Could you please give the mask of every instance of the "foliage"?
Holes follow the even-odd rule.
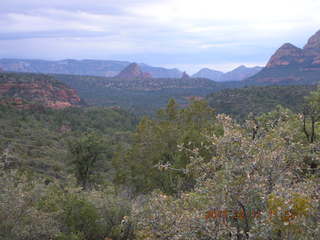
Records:
[[[224,115],[218,115],[219,122],[223,124],[224,136],[218,136],[212,132],[209,136],[208,147],[216,149],[209,162],[197,149],[186,168],[196,179],[195,189],[177,196],[169,196],[160,192],[154,192],[148,204],[134,212],[138,222],[137,233],[138,239],[264,239],[317,239],[320,232],[319,223],[319,174],[303,174],[308,167],[303,160],[310,145],[300,138],[302,129],[294,127],[295,122],[301,122],[297,115],[282,112],[273,114],[273,125],[268,125],[256,138],[252,138],[251,128],[244,128],[237,124],[230,118]],[[260,120],[270,122],[271,116],[265,117]]]
[[[174,100],[170,100],[166,109],[159,111],[159,118],[155,120],[145,118],[140,122],[134,135],[133,145],[128,149],[119,151],[114,160],[114,165],[117,173],[116,182],[131,186],[134,192],[139,193],[148,192],[158,188],[167,193],[177,193],[178,191],[192,188],[194,183],[191,176],[186,176],[183,170],[189,162],[190,153],[179,151],[179,146],[184,146],[189,149],[200,148],[203,155],[209,158],[212,153],[212,148],[205,149],[200,147],[207,141],[204,135],[209,131],[219,131],[218,127],[215,123],[215,115],[213,110],[203,101],[194,101],[186,108],[180,110]],[[160,171],[158,170],[171,169],[173,171]]]
[[[166,105],[169,99],[173,97],[178,103],[184,106],[188,104],[188,98],[193,96],[204,97],[208,94],[233,85],[239,86],[238,83],[231,84],[229,83],[223,84],[217,83],[211,80],[198,78],[192,79],[182,79],[166,78],[158,79],[130,80],[130,81],[112,78],[88,76],[62,75],[55,75],[54,77],[59,80],[77,90],[81,98],[83,98],[88,105],[109,106],[120,106],[120,107],[131,111],[138,115],[154,115],[159,108],[164,108]]]
[[[77,90],[79,94],[89,105],[110,106],[118,106],[131,111],[139,115],[153,115],[160,108],[164,108],[170,98],[174,98],[180,105],[187,106],[189,98],[194,96],[203,98],[207,97],[210,106],[216,109],[218,113],[223,113],[231,115],[238,119],[244,120],[249,112],[253,112],[256,114],[272,111],[275,106],[279,104],[296,111],[300,111],[303,103],[303,97],[316,87],[312,86],[317,83],[316,79],[309,81],[282,81],[278,83],[270,82],[243,81],[229,82],[215,82],[211,80],[198,78],[184,79],[155,79],[133,80],[128,81],[119,79],[111,78],[88,76],[62,75],[54,75],[55,78]],[[308,78],[308,73],[303,72],[303,75]],[[310,72],[313,77],[318,75]],[[290,69],[290,71],[298,71],[295,69]],[[260,74],[264,72],[263,69]]]
[[[251,112],[252,114],[257,115],[269,112],[275,109],[278,104],[297,112],[301,112],[304,104],[304,97],[308,95],[311,91],[315,89],[315,86],[302,85],[304,86],[274,86],[246,87],[238,89],[226,89],[206,96],[210,106],[215,109],[218,113],[222,113],[230,115],[239,120],[245,120]]]
[[[102,160],[101,155],[106,151],[104,145],[102,138],[97,135],[93,133],[88,133],[83,136],[72,140],[69,144],[69,149],[71,156],[71,164],[73,165],[75,174],[79,184],[85,189],[88,185],[91,177],[94,171],[97,167],[97,162]]]
[[[86,132],[92,132],[101,136],[108,145],[107,150],[112,153],[119,143],[128,141],[128,133],[133,130],[137,122],[137,118],[131,114],[121,109],[100,108],[69,108],[61,110],[53,110],[44,108],[24,110],[18,110],[12,107],[4,106],[0,106],[0,162],[10,169],[23,169],[26,171],[30,171],[36,174],[45,175],[51,178],[64,178],[70,169],[66,163],[70,162],[68,152],[68,143],[73,139],[77,139]]]
[[[317,116],[319,108],[319,89],[307,98],[307,105],[312,111],[298,114],[291,110],[277,105],[273,111],[260,114],[250,114],[246,120],[239,122],[224,114],[219,115],[204,101],[193,101],[183,109],[175,100],[170,100],[166,108],[160,110],[155,118],[144,117],[131,135],[137,119],[121,109],[94,108],[55,110],[39,109],[21,110],[0,106],[0,238],[6,240],[94,240],[98,239],[129,240],[165,240],[169,239],[194,240],[222,239],[283,240],[311,240],[319,238],[320,230],[320,191],[320,167],[319,139],[315,136],[311,142],[305,132],[318,136],[319,127],[316,120],[312,131],[312,116]]]
[[[0,238],[4,240],[41,240],[45,239],[62,240],[66,239],[79,240],[88,240],[103,239],[109,237],[116,240],[132,239],[133,235],[130,223],[123,224],[123,220],[130,214],[131,206],[129,202],[119,197],[115,192],[112,187],[106,187],[102,190],[80,191],[82,190],[73,183],[75,182],[71,177],[62,185],[58,182],[50,183],[48,186],[43,179],[31,177],[15,171],[1,172],[0,181],[1,190],[0,193]]]
[[[307,102],[307,103],[304,109],[302,117],[303,117],[303,129],[307,139],[310,143],[314,142],[316,138],[316,133],[315,131],[317,123],[320,121],[320,87],[319,85],[317,91],[312,91],[309,96],[305,97]]]
[[[1,171],[0,176],[0,238],[4,240],[18,240],[23,239],[30,240],[35,240],[50,239],[58,234],[59,230],[59,224],[48,214],[39,210],[37,207],[37,202],[41,197],[41,189],[44,187],[42,183],[34,181],[25,175],[22,175],[17,172],[6,173]]]

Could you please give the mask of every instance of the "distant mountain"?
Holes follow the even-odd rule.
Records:
[[[1,68],[0,69],[0,73],[3,72],[5,71]]]
[[[170,69],[159,67],[155,67],[140,63],[139,66],[140,66],[142,71],[150,73],[154,78],[180,78],[182,75],[182,71],[178,70],[180,69],[173,68],[175,69]]]
[[[123,70],[117,75],[115,77],[116,79],[127,80],[139,80],[148,79],[152,78],[152,75],[148,73],[142,71],[139,65],[135,63],[132,63]]]
[[[80,75],[100,76],[107,77],[113,77],[118,74],[131,63],[127,61],[96,60],[75,60],[71,59],[56,61],[35,60],[23,59],[0,59],[0,66],[3,70],[7,71],[18,72],[41,73],[67,74]],[[150,73],[153,77],[160,78],[179,78],[182,76],[182,72],[177,69],[169,69],[158,67],[153,67],[142,63],[138,65],[141,67],[142,71]]]
[[[190,79],[190,76],[185,72],[183,72],[181,79]]]
[[[290,84],[301,82],[309,83],[313,83],[320,80],[320,31],[319,31],[311,37],[308,42],[303,49],[297,47],[289,43],[286,43],[279,48],[272,56],[264,69],[254,76],[246,80],[248,82],[271,83],[275,83],[286,82]]]
[[[256,74],[264,68],[260,67],[251,67],[253,68],[247,67],[242,65],[235,69],[229,72],[225,73],[219,71],[213,70],[206,68],[200,70],[200,71],[193,75],[193,77],[197,77],[206,78],[216,81],[220,82],[233,81],[240,81]]]
[[[83,104],[80,98],[77,94],[75,90],[70,88],[61,82],[57,81],[51,76],[40,74],[5,73],[0,73],[0,104],[8,104],[16,106],[18,108],[30,108],[35,105],[41,105],[50,108],[59,109],[68,107],[73,106],[79,106]]]
[[[225,82],[228,81],[240,81],[247,78],[252,76],[256,74],[262,70],[263,68],[258,66],[250,68],[243,65],[231,71],[224,74],[223,75],[220,80],[221,81]]]
[[[220,71],[213,70],[208,68],[203,68],[196,73],[192,75],[192,77],[197,78],[205,78],[210,79],[214,81],[220,81],[220,79],[224,73]]]
[[[82,75],[112,76],[116,75],[118,73],[131,63],[130,62],[118,61],[108,61],[86,60],[74,60],[70,59],[58,61],[35,60],[23,59],[0,59],[0,67],[7,71],[18,72],[43,73],[71,74]]]

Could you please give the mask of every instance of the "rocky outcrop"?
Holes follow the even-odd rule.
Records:
[[[77,94],[75,90],[70,88],[64,84],[55,80],[51,77],[45,75],[29,74],[1,73],[0,76],[0,102],[14,105],[21,108],[29,108],[35,105],[41,105],[49,108],[60,109],[73,106],[79,106],[83,104],[80,98]]]
[[[320,30],[312,36],[308,41],[306,45],[305,45],[303,49],[305,50],[310,49],[320,49]]]
[[[311,37],[308,41],[306,45],[304,46],[303,50],[306,57],[310,57],[313,59],[312,63],[315,64],[319,64],[320,52],[320,31],[319,31]]]
[[[151,74],[149,73],[142,72],[138,64],[134,63],[133,63],[128,66],[115,77],[115,78],[123,80],[139,80],[148,79],[152,78]]]
[[[301,65],[299,66],[308,65],[315,65],[320,64],[320,31],[319,31],[311,37],[306,44],[303,49],[301,49],[289,43],[284,44],[283,46],[279,48],[269,61],[266,67],[271,68],[279,66],[294,65]]]
[[[270,59],[265,68],[260,72],[254,76],[245,81],[250,81],[272,83],[277,83],[286,82],[286,83],[303,81],[307,82],[314,83],[319,80],[320,70],[320,30],[310,38],[306,44],[303,49],[297,47],[289,43],[287,43],[280,47]]]
[[[270,59],[266,67],[269,68],[277,66],[285,66],[291,64],[302,63],[306,60],[304,60],[304,55],[303,50],[289,43],[284,43],[286,44],[282,45]]]

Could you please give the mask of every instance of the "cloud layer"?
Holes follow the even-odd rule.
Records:
[[[239,63],[260,64],[266,62],[268,58],[283,42],[289,41],[301,47],[306,41],[308,37],[320,28],[320,1],[308,0],[271,0],[267,1],[255,0],[197,0],[67,0],[44,1],[40,0],[2,0],[0,12],[0,57],[8,57],[54,59],[71,58],[114,59],[134,61],[166,66],[185,66],[187,70],[194,71],[195,67],[210,66],[226,70],[231,66]]]

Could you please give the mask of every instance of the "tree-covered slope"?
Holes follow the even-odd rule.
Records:
[[[188,104],[190,97],[204,97],[208,94],[229,86],[228,84],[225,85],[217,83],[208,79],[195,78],[181,79],[173,79],[169,78],[161,79],[134,79],[126,80],[114,78],[108,78],[89,76],[61,75],[55,75],[55,78],[74,88],[85,101],[88,105],[111,106],[119,106],[125,109],[129,109],[140,114],[147,114],[154,113],[160,108],[164,108],[170,98],[175,98],[179,104],[185,105]]]
[[[226,89],[206,96],[210,106],[214,108],[219,113],[225,113],[233,116],[239,119],[243,119],[251,112],[254,114],[261,114],[273,110],[277,105],[281,105],[295,111],[301,110],[303,106],[305,96],[309,94],[309,92],[315,89],[315,86],[311,85],[303,85],[299,86],[283,86],[247,87],[236,89]]]
[[[90,108],[85,112],[80,108],[61,110],[22,110],[1,108],[1,129],[0,193],[0,240],[41,240],[45,239],[60,240],[94,240],[98,239],[131,240],[147,239],[151,240],[178,239],[188,240],[229,239],[317,240],[320,233],[319,224],[319,146],[320,88],[306,99],[307,111],[297,114],[285,108],[278,108],[274,111],[249,119],[242,124],[225,115],[218,115],[203,101],[193,101],[187,108],[180,108],[174,100],[170,101],[166,108],[161,110],[155,119],[143,118],[131,136],[123,131],[132,129],[127,114],[118,110]],[[53,161],[60,165],[51,165]],[[11,170],[17,168],[24,171]]]
[[[0,165],[3,164],[9,168],[28,170],[53,177],[61,177],[66,175],[68,170],[68,144],[87,132],[94,133],[102,137],[109,145],[109,150],[119,142],[126,138],[126,132],[133,130],[136,124],[137,120],[134,116],[120,109],[101,108],[68,108],[59,110],[49,109],[41,107],[24,110],[19,110],[15,108],[1,105],[0,110],[0,152],[3,154],[0,157]]]

